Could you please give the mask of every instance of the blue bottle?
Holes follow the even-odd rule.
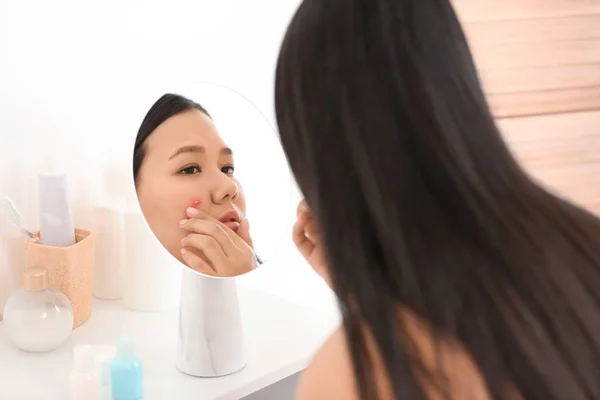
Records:
[[[112,360],[110,365],[111,387],[112,396],[114,400],[140,400],[143,396],[143,372],[141,360],[134,354],[133,341],[128,337],[124,336],[119,338],[117,345],[117,352],[116,357]]]

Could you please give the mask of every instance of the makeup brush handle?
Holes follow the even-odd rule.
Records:
[[[35,239],[37,239],[37,236],[30,232],[26,229],[25,228],[21,228],[22,233],[30,238]]]

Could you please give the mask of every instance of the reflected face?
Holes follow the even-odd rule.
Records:
[[[236,214],[243,218],[246,211],[245,199],[239,183],[234,177],[234,160],[232,152],[223,141],[211,119],[200,110],[189,110],[173,116],[157,127],[145,141],[145,157],[139,171],[139,178],[136,189],[141,209],[150,227],[159,240],[170,253],[184,264],[181,253],[181,241],[189,232],[179,227],[179,221],[187,217],[186,210],[189,206],[201,209],[219,221],[228,215]]]

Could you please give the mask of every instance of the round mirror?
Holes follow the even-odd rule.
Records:
[[[263,114],[250,101],[231,89],[212,83],[197,83],[171,88],[166,92],[156,92],[148,100],[146,113],[141,117],[133,154],[133,172],[137,197],[142,212],[151,230],[166,250],[183,264],[202,274],[217,277],[230,277],[242,275],[258,268],[268,259],[286,226],[284,217],[289,213],[292,183],[287,163],[276,133]]]

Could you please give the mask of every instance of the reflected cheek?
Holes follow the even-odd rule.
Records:
[[[180,211],[180,207],[181,201],[177,202],[173,196],[166,195],[167,190],[160,192],[158,191],[139,196],[141,208],[150,228],[161,244],[174,256],[179,256],[180,246],[180,241],[186,234],[178,225],[181,218]]]
[[[159,241],[175,258],[181,259],[181,240],[190,233],[179,226],[179,221],[186,217],[185,209],[195,201],[207,203],[198,191],[198,184],[186,177],[176,177],[170,176],[166,177],[155,171],[152,179],[142,177],[137,193],[141,208],[150,228],[156,236]]]

